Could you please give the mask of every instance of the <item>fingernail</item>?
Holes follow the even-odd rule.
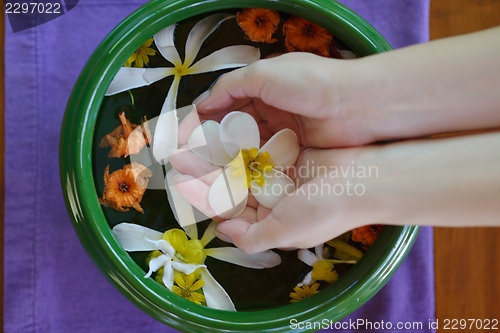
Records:
[[[214,229],[214,233],[216,236],[218,238],[225,242],[231,243],[232,245],[232,242],[230,238],[223,234],[218,231],[216,230],[218,229]]]
[[[208,89],[208,90],[199,95],[193,102],[193,104],[195,104],[197,106],[203,102],[203,101],[207,99],[210,94],[210,89]]]

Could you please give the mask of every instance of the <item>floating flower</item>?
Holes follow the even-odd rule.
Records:
[[[174,44],[174,38],[175,24],[160,31],[154,35],[154,41],[159,51],[165,59],[172,63],[174,67],[162,68],[133,68],[123,67],[117,72],[105,95],[111,95],[131,89],[149,85],[155,82],[170,76],[174,76],[173,82],[169,90],[156,125],[154,137],[153,154],[158,161],[163,164],[168,163],[168,158],[173,150],[178,148],[178,121],[176,109],[176,99],[180,81],[183,76],[203,73],[225,69],[241,67],[260,59],[260,50],[251,46],[241,45],[229,46],[214,52],[194,63],[197,54],[206,38],[217,29],[220,24],[226,20],[234,17],[234,15],[224,14],[214,14],[199,21],[191,30],[186,41],[184,62],[182,61]]]
[[[152,43],[154,39],[150,38],[139,47],[127,60],[124,65],[124,66],[129,67],[133,66],[138,68],[142,68],[143,67],[149,63],[149,57],[147,56],[152,56],[156,54],[155,50],[149,47]]]
[[[147,168],[139,163],[134,162],[126,165],[121,169],[117,170],[110,174],[109,173],[109,165],[105,168],[104,179],[104,189],[102,198],[99,199],[100,204],[104,206],[109,207],[121,212],[125,212],[129,210],[128,207],[132,207],[142,214],[144,211],[140,205],[143,195],[147,188],[148,180],[152,175],[151,171]]]
[[[310,286],[306,285],[298,286],[298,285],[294,287],[294,292],[291,292],[289,295],[291,299],[290,301],[291,303],[295,303],[300,301],[317,293],[318,293],[319,284],[318,283],[314,283]]]
[[[309,21],[299,17],[292,16],[283,24],[283,34],[285,37],[285,46],[289,52],[297,51],[314,53],[328,58],[330,45],[334,37],[325,29]]]
[[[201,275],[198,275],[195,279],[195,273],[188,274],[188,275],[176,272],[174,275],[174,281],[176,285],[172,285],[172,290],[175,294],[195,303],[201,305],[206,302],[205,297],[201,291],[201,289],[205,282],[201,279]]]
[[[103,148],[110,146],[112,148],[108,154],[108,157],[113,158],[122,156],[126,157],[130,154],[136,154],[148,143],[151,136],[147,122],[141,125],[132,124],[129,119],[127,119],[124,112],[120,112],[119,117],[121,124],[112,131],[104,136],[101,140],[99,146]]]
[[[334,264],[339,264],[343,263],[348,264],[354,264],[357,262],[353,260],[342,260],[328,259],[328,248],[326,248],[322,245],[315,246],[315,253],[313,253],[307,249],[302,249],[298,250],[298,256],[299,260],[312,267],[312,271],[306,275],[306,276],[299,286],[306,285],[310,285],[318,281],[324,281],[328,283],[332,283],[338,279],[338,274],[334,268]]]
[[[351,230],[352,238],[353,241],[362,243],[366,247],[371,246],[378,236],[383,229],[383,225],[378,224],[376,225],[371,225],[365,226]]]
[[[246,206],[249,190],[259,203],[266,208],[272,208],[283,198],[295,190],[295,183],[283,171],[294,165],[298,157],[300,150],[295,132],[289,129],[284,129],[278,132],[260,148],[260,134],[258,126],[254,118],[246,113],[235,111],[225,115],[220,124],[214,121],[206,121],[195,129],[188,140],[188,147],[196,154],[215,165],[227,167],[216,179],[210,188],[208,196],[208,202],[216,215],[225,218],[235,217],[243,211]]]
[[[274,10],[257,8],[247,8],[237,13],[237,23],[251,41],[256,42],[273,43],[278,41],[278,39],[272,37],[280,22],[281,18],[279,12]]]
[[[176,270],[187,275],[198,271],[203,281],[202,289],[208,307],[231,311],[236,310],[229,296],[222,287],[214,278],[204,264],[206,256],[209,256],[224,261],[245,267],[257,269],[274,267],[282,262],[280,256],[274,252],[268,251],[249,255],[234,247],[210,248],[204,248],[215,236],[213,232],[215,227],[215,222],[212,222],[207,228],[202,238],[198,240],[198,233],[196,225],[185,227],[185,231],[174,228],[162,233],[152,229],[131,223],[121,223],[115,226],[112,231],[115,237],[125,250],[130,252],[139,251],[150,251],[161,250],[152,256],[159,255],[149,261],[149,270],[145,277],[149,278],[153,272],[159,272],[163,267],[162,283],[173,292],[174,276]]]

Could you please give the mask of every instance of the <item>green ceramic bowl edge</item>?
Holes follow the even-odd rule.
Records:
[[[88,61],[79,78],[70,97],[63,122],[60,145],[60,163],[61,181],[67,207],[79,239],[96,265],[108,280],[129,299],[148,314],[169,325],[184,330],[204,332],[211,329],[234,331],[265,331],[274,332],[289,331],[289,320],[310,321],[325,319],[339,320],[356,309],[373,296],[387,282],[413,245],[418,233],[418,227],[386,227],[376,244],[384,244],[384,248],[376,246],[338,282],[329,287],[338,290],[339,294],[332,299],[329,292],[323,292],[301,302],[267,311],[243,312],[233,313],[201,307],[169,293],[154,281],[143,278],[144,273],[113,238],[96,196],[92,167],[92,139],[98,111],[105,92],[114,75],[132,52],[159,29],[188,17],[212,11],[243,7],[266,7],[299,15],[326,27],[361,55],[382,52],[392,49],[387,41],[369,24],[339,3],[328,1],[302,1],[298,0],[278,1],[259,0],[247,1],[231,1],[217,0],[200,2],[192,0],[167,2],[160,0],[145,4],[117,26],[99,46]],[[138,32],[132,32],[139,24],[144,28]],[[356,274],[364,274],[361,279],[353,279]]]

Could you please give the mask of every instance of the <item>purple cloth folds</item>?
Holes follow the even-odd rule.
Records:
[[[77,6],[67,13],[47,23],[25,31],[13,33],[6,19],[5,60],[5,85],[6,89],[5,136],[6,163],[5,168],[6,197],[5,202],[5,286],[4,309],[5,332],[41,333],[90,332],[98,333],[119,332],[177,332],[147,315],[128,301],[107,282],[90,260],[73,231],[60,188],[58,161],[59,133],[66,103],[72,88],[86,61],[100,41],[126,16],[145,2],[140,0],[108,1],[80,0]],[[418,332],[433,332],[427,328],[429,320],[434,320],[435,310],[432,228],[424,228],[408,258],[385,287],[374,297],[345,320],[365,319],[374,322],[423,322],[423,329]],[[428,14],[429,0],[343,0],[343,2],[368,20],[397,48],[428,40]]]

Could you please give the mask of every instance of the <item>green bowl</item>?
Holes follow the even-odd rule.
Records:
[[[223,10],[246,7],[269,8],[303,17],[326,28],[360,56],[391,50],[389,43],[369,24],[344,6],[332,0],[217,0],[206,1],[186,0],[156,0],[146,4],[134,12],[112,31],[98,47],[88,61],[75,86],[67,106],[62,128],[60,147],[60,165],[62,186],[68,210],[78,237],[95,264],[109,281],[134,304],[158,320],[177,329],[192,332],[287,332],[292,322],[329,320],[338,321],[357,309],[382,288],[399,266],[411,248],[418,234],[418,227],[386,227],[364,257],[336,282],[319,293],[300,302],[271,309],[242,312],[227,312],[199,306],[168,292],[152,279],[144,279],[144,271],[114,239],[107,220],[99,203],[93,171],[93,159],[94,133],[99,112],[107,88],[116,73],[130,55],[147,39],[163,28],[172,24],[197,15]]]

